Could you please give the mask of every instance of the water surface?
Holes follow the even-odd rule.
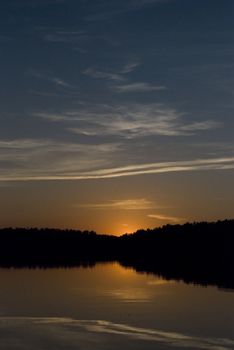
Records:
[[[89,268],[84,267],[68,269],[63,268],[55,269],[0,269],[1,288],[0,293],[0,350],[30,349],[34,350],[45,349],[107,350],[123,349],[140,349],[144,350],[153,349],[210,349],[221,350],[234,349],[234,295],[232,291],[221,290],[215,287],[205,287],[190,285],[181,282],[167,281],[153,275],[140,274],[131,269],[127,269],[116,263],[108,263]]]

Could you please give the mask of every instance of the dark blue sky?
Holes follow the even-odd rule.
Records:
[[[0,174],[2,197],[8,204],[3,214],[2,224],[30,224],[40,226],[49,225],[85,227],[88,213],[94,220],[93,229],[110,230],[98,224],[106,213],[113,218],[113,208],[119,212],[122,227],[155,226],[160,223],[196,219],[212,219],[234,216],[230,209],[230,199],[233,195],[234,143],[233,139],[234,49],[234,3],[230,0],[122,0],[9,0],[0,2],[0,61],[0,91],[1,95],[0,114]],[[201,186],[200,196],[194,195],[196,204],[187,213],[186,208],[192,194],[189,189],[199,187],[198,182]],[[59,211],[70,214],[56,223],[56,217],[46,218],[49,212]],[[208,193],[212,193],[214,198],[222,198],[222,205],[214,204],[212,197],[207,203]],[[41,203],[48,203],[46,216],[35,194],[41,194]],[[160,188],[160,203],[153,192],[155,182]],[[180,192],[186,201],[178,207],[175,203]],[[21,208],[25,208],[25,215],[19,219],[16,213]],[[62,194],[59,210],[57,197],[61,195],[60,190]],[[188,189],[184,184],[191,180]],[[120,232],[120,228],[109,231]],[[223,210],[218,212],[219,205]]]

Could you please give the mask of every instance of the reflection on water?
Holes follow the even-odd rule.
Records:
[[[115,299],[119,299],[123,301],[123,302],[132,303],[137,303],[141,302],[145,303],[146,302],[150,302],[151,298],[152,295],[151,295],[150,291],[147,290],[142,288],[143,289],[135,288],[131,288],[127,289],[118,289],[106,291],[102,292],[104,293],[102,294],[111,297],[113,297]]]
[[[130,344],[138,347],[143,345],[145,349],[153,349],[157,344],[157,349],[173,348],[185,348],[215,350],[229,350],[234,348],[234,340],[228,339],[222,339],[194,337],[179,333],[162,331],[154,329],[140,328],[122,324],[113,323],[108,321],[94,320],[87,321],[62,318],[0,318],[0,330],[1,340],[0,349],[7,349],[11,350],[16,349],[23,349],[75,349],[79,344],[79,349],[117,349],[120,345],[125,349],[129,348]],[[10,334],[15,336],[11,339],[7,338]]]
[[[234,349],[234,293],[223,291],[213,287],[205,288],[172,281],[168,281],[149,275],[137,273],[133,270],[124,268],[116,263],[97,265],[93,268],[55,269],[42,270],[38,269],[0,269],[0,350],[39,350],[43,349],[89,350],[136,349],[140,350],[180,348],[226,350]]]

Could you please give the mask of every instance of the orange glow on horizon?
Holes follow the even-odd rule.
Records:
[[[113,231],[114,232],[113,234],[117,236],[121,236],[121,235],[133,233],[140,229],[137,225],[131,224],[127,225],[129,224],[123,224],[119,226],[121,227]]]

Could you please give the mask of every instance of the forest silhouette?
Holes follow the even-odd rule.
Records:
[[[139,272],[155,274],[167,279],[181,280],[187,283],[192,283],[204,285],[214,285],[221,288],[234,289],[234,220],[225,220],[211,223],[204,222],[196,223],[187,223],[183,225],[166,225],[160,228],[141,230],[131,234],[125,234],[119,237],[108,235],[99,235],[92,231],[64,230],[57,229],[17,228],[8,228],[0,229],[0,267],[38,267],[42,268],[59,267],[92,266],[99,262],[105,262],[118,261],[122,266],[130,267]]]

